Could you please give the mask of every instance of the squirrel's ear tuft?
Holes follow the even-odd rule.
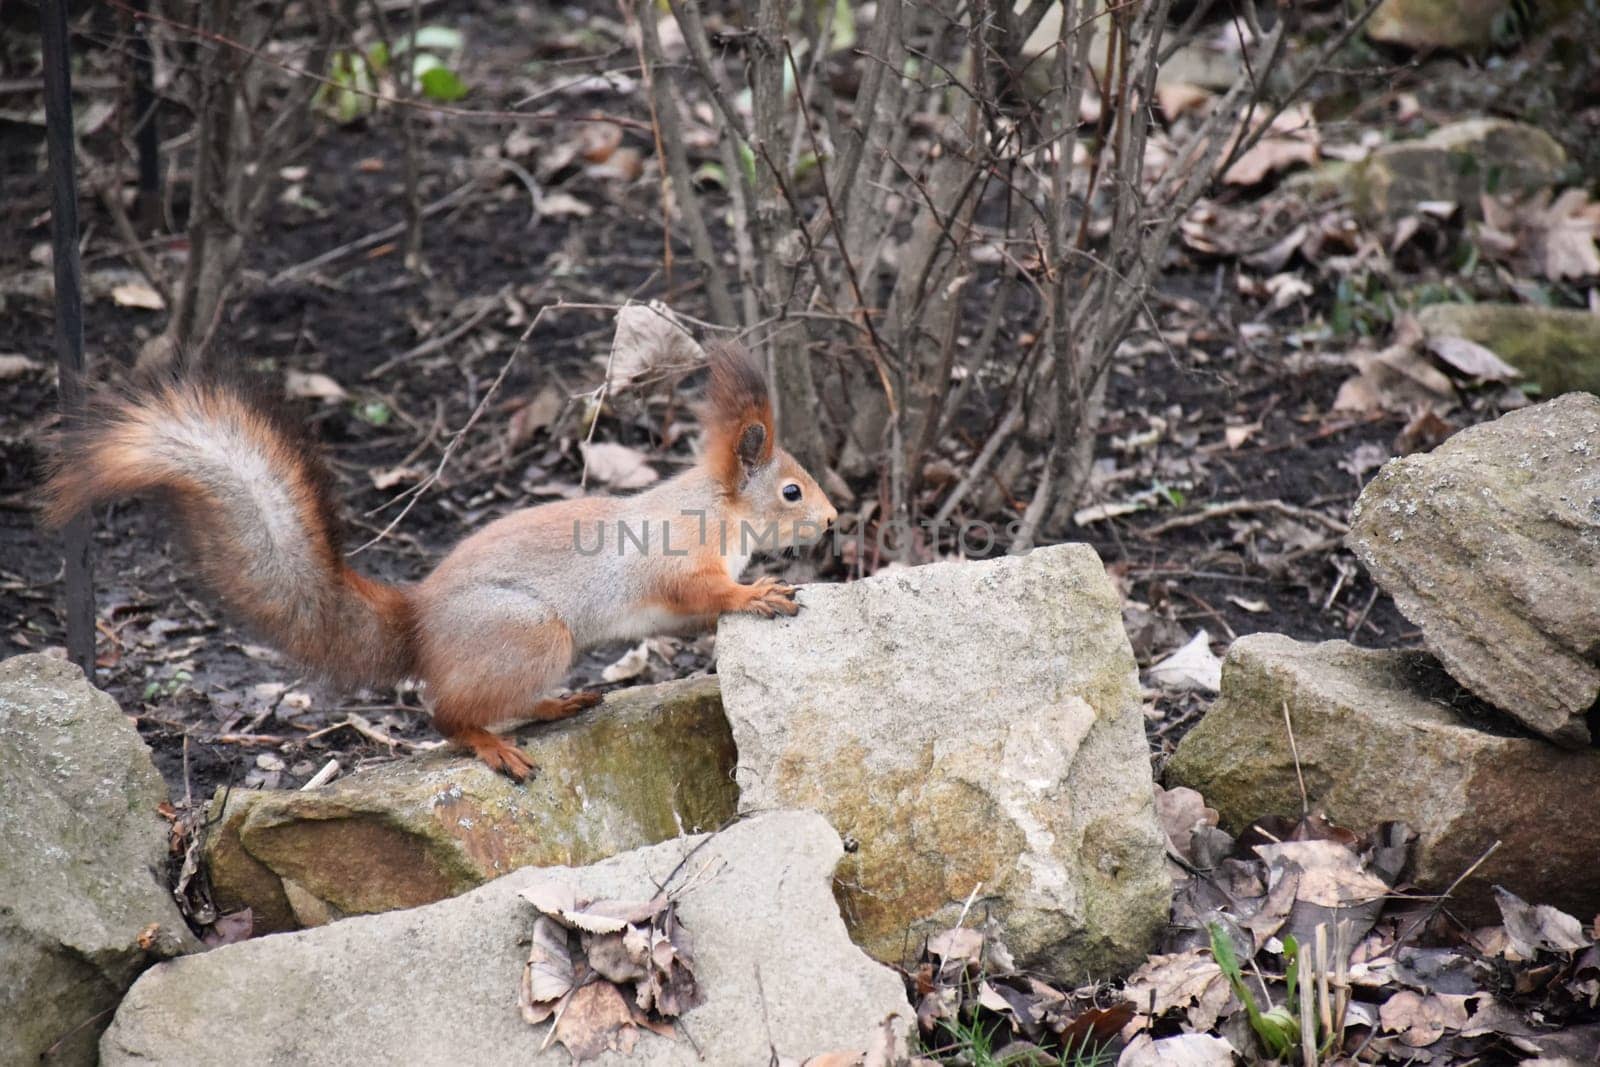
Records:
[[[771,461],[774,445],[772,406],[765,377],[748,350],[733,342],[715,342],[707,346],[710,375],[706,401],[701,410],[701,420],[706,433],[705,459],[720,483],[730,492],[738,492],[751,473]]]
[[[765,427],[760,422],[747,424],[742,431],[738,442],[737,453],[742,467],[748,472],[752,472],[763,464],[763,457],[770,457],[771,452]]]

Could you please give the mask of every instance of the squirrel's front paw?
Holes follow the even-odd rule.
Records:
[[[750,585],[747,602],[740,610],[769,618],[779,614],[790,616],[796,615],[800,607],[794,600],[796,588],[769,577],[763,577]]]

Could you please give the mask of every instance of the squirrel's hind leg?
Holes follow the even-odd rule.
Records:
[[[431,700],[434,725],[445,738],[470,749],[489,767],[522,782],[536,770],[531,760],[510,740],[487,729],[491,725],[520,718],[554,719],[567,717],[599,701],[598,694],[582,693],[567,698],[536,700],[532,699],[558,684],[571,665],[574,646],[570,629],[557,618],[534,624],[505,621],[442,641],[423,644],[423,674]]]

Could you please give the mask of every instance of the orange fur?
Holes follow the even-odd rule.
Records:
[[[730,494],[738,492],[749,466],[761,466],[770,462],[775,444],[772,406],[765,378],[746,349],[732,343],[712,343],[707,348],[710,370],[707,398],[701,409],[706,461],[717,480]],[[752,427],[760,427],[760,446],[742,457],[741,446]]]

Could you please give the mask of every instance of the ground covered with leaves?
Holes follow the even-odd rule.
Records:
[[[1501,113],[1545,127],[1592,185],[1600,90],[1593,68],[1549,64],[1550,39],[1515,43],[1485,61],[1388,53],[1355,41],[1346,67],[1233,170],[1186,220],[1143,321],[1114,369],[1093,484],[1064,537],[1093,543],[1120,585],[1140,666],[1164,660],[1204,630],[1199,661],[1240,634],[1264,631],[1392,648],[1419,638],[1341,546],[1349,504],[1379,465],[1536,396],[1475,350],[1424,343],[1409,317],[1427,304],[1493,299],[1592,308],[1600,218],[1580,182],[1568,193],[1439,205],[1373,223],[1307,170],[1472,115]],[[689,462],[688,382],[667,375],[618,394],[604,391],[622,304],[659,299],[689,322],[710,317],[685,235],[662,217],[656,150],[632,44],[614,12],[453,0],[427,5],[429,22],[458,32],[452,63],[467,110],[505,113],[537,99],[537,121],[419,112],[418,193],[425,220],[421,263],[404,263],[405,157],[394,115],[331,100],[306,151],[279,166],[265,228],[246,248],[244,285],[219,324],[217,345],[278,388],[329,459],[348,511],[356,567],[389,580],[418,579],[455,539],[512,508],[595,489],[635,489]],[[1413,898],[1396,882],[1406,834],[1368,841],[1308,818],[1225,840],[1198,798],[1168,796],[1164,816],[1180,877],[1170,943],[1122,986],[1061,990],[1014,970],[998,937],[966,929],[929,944],[926,963],[908,975],[927,1047],[955,1062],[1081,1062],[1143,1022],[1146,1036],[1192,1035],[1194,1063],[1213,1062],[1217,1045],[1420,1063],[1570,1055],[1594,1045],[1600,974],[1592,916],[1568,917],[1505,899],[1498,927],[1455,924],[1446,902]],[[412,690],[331,694],[229,625],[194,587],[158,510],[133,502],[96,513],[100,682],[138,722],[179,802],[201,803],[218,785],[288,787],[437,744]],[[60,559],[33,516],[46,436],[55,426],[48,209],[36,54],[10,34],[0,50],[0,364],[0,603],[10,654],[61,645]],[[85,197],[86,348],[98,371],[129,360],[162,323],[164,300],[141,273],[140,256],[181,261],[182,198],[167,202],[165,235],[130,245],[101,198]],[[126,39],[90,20],[84,27],[78,103],[86,189],[104,185],[128,121],[121,95]],[[655,639],[586,656],[568,684],[605,688],[707,670],[710,640]],[[958,482],[1012,399],[972,389],[955,437],[924,478],[930,514]],[[770,563],[798,580],[847,581],[893,562],[869,550]],[[1154,687],[1147,713],[1158,764],[1206,701]],[[1003,530],[1028,503],[995,472],[992,511],[961,513]],[[873,485],[863,481],[838,501],[845,529],[872,530]],[[1197,88],[1162,104],[1175,124],[1209,99]],[[714,187],[712,145],[703,128],[685,132]],[[1031,343],[1020,323],[1001,322],[1000,354]],[[164,103],[173,131],[187,116]]]

